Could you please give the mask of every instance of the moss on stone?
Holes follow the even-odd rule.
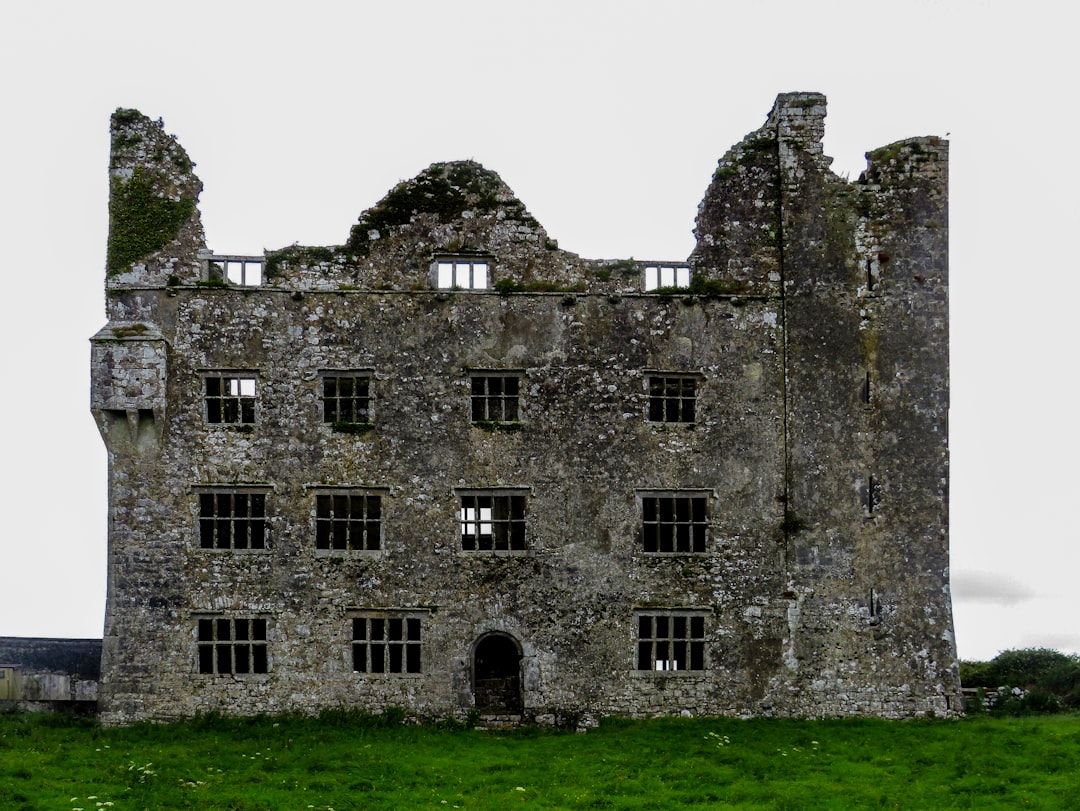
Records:
[[[149,331],[149,327],[145,324],[141,323],[136,323],[126,326],[114,328],[113,333],[115,337],[121,339],[139,337]]]
[[[508,217],[539,229],[539,223],[527,213],[523,203],[511,195],[497,174],[471,161],[444,164],[434,164],[415,178],[398,184],[375,206],[365,211],[356,225],[352,228],[347,247],[358,254],[366,256],[370,251],[372,232],[377,232],[381,238],[392,228],[408,224],[416,213],[436,214],[440,222],[446,223],[458,218],[466,211],[485,213],[502,209]]]
[[[279,276],[285,265],[311,265],[331,262],[343,255],[340,248],[332,247],[292,245],[266,254],[263,270],[264,276],[268,280]]]
[[[111,275],[122,273],[134,263],[162,249],[177,237],[181,228],[195,213],[195,199],[186,195],[174,200],[161,194],[166,181],[163,173],[144,167],[137,167],[128,179],[113,176],[110,200],[110,224],[107,255],[107,273]]]

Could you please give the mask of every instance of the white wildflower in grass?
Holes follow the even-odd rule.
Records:
[[[716,743],[717,747],[723,747],[731,744],[731,742],[729,737],[725,735],[720,735],[714,732],[710,732],[705,736],[704,740],[710,740]]]
[[[523,792],[527,790],[525,788],[521,786],[518,786],[515,789],[516,791]]]

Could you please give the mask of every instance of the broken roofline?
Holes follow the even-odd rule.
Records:
[[[360,216],[343,245],[327,247],[293,245],[255,257],[216,255],[206,249],[197,198],[202,186],[186,153],[161,125],[134,111],[118,111],[113,117],[109,288],[232,284],[293,289],[416,291],[445,288],[490,289],[498,292],[631,294],[639,292],[679,290],[710,295],[775,295],[779,293],[783,210],[780,192],[782,178],[792,171],[817,174],[855,198],[866,197],[866,189],[897,181],[906,174],[941,171],[947,158],[947,143],[936,138],[910,139],[868,153],[868,171],[853,184],[832,175],[820,141],[824,133],[825,97],[817,93],[780,94],[764,124],[723,155],[699,208],[695,230],[697,244],[687,261],[590,260],[561,249],[498,175],[473,161],[435,163],[410,180],[402,181]],[[439,284],[438,260],[487,260],[485,284]]]

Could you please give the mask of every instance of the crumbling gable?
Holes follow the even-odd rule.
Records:
[[[212,253],[205,245],[195,203],[201,186],[184,151],[157,124],[130,110],[114,114],[107,325],[92,340],[92,407],[110,454],[110,586],[102,664],[102,708],[110,723],[218,711],[236,713],[403,706],[416,714],[568,722],[611,714],[917,715],[959,711],[947,563],[947,143],[935,138],[909,139],[870,153],[867,173],[855,183],[835,177],[821,148],[826,102],[818,93],[780,95],[765,123],[722,157],[697,213],[695,250],[685,262],[588,260],[559,247],[495,173],[471,161],[434,164],[366,209],[338,246],[291,246],[256,258]]]

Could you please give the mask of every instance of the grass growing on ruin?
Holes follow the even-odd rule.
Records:
[[[1080,715],[928,722],[667,719],[643,722],[609,721],[585,735],[530,729],[508,732],[413,726],[383,726],[372,719],[335,712],[320,718],[201,719],[183,724],[102,729],[91,723],[46,716],[0,716],[0,807],[22,811],[33,809],[233,809],[503,809],[516,806],[543,809],[663,809],[696,808],[804,809],[891,808],[1070,808],[1080,794]]]

